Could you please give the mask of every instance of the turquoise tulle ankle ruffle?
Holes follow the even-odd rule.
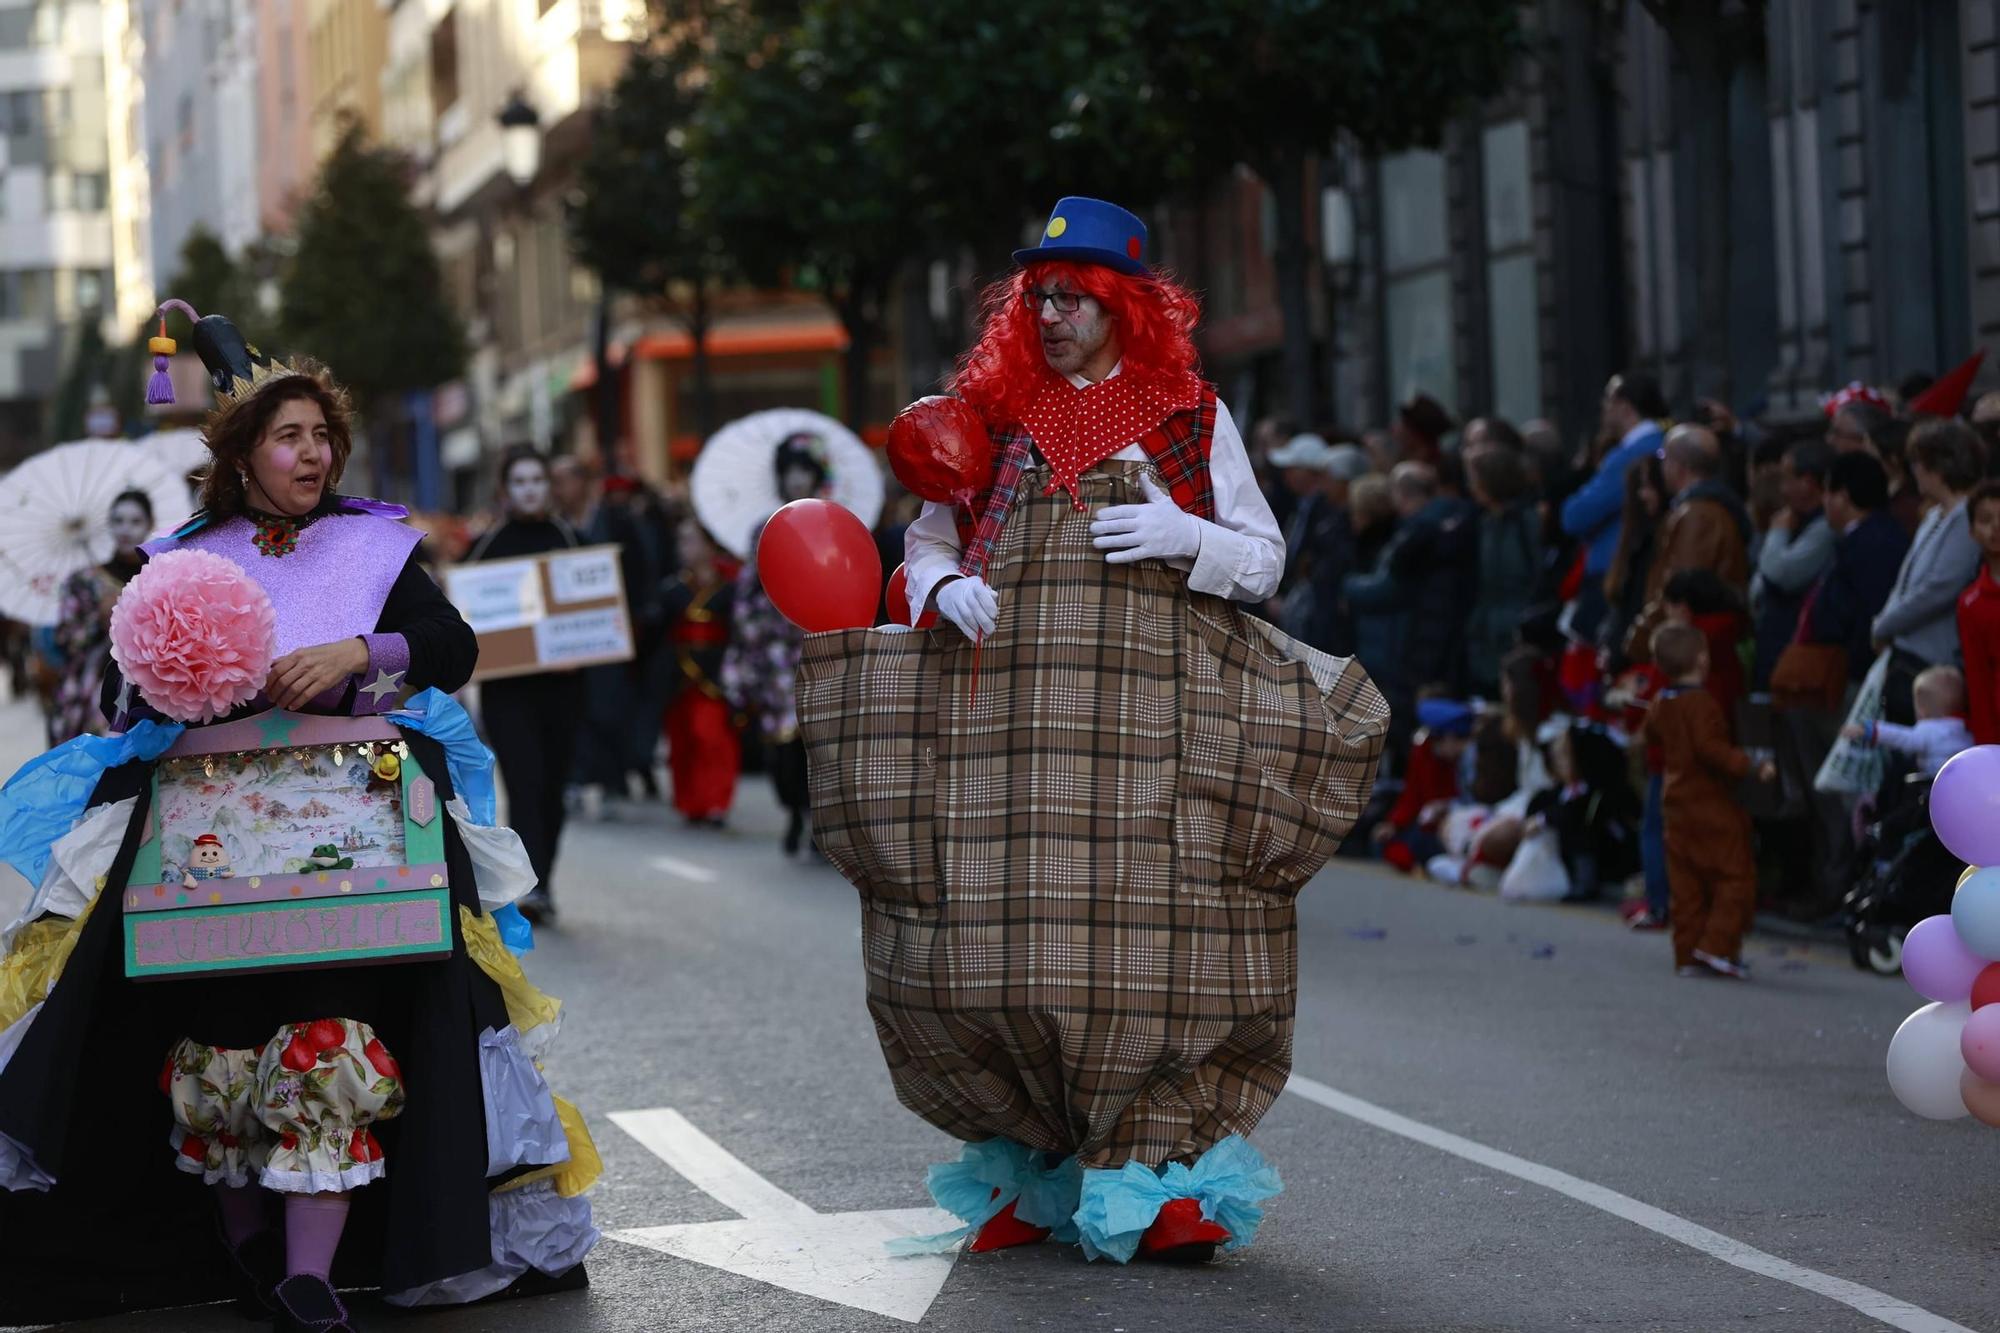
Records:
[[[1157,1171],[1132,1161],[1119,1170],[1085,1170],[1075,1220],[1081,1245],[1088,1259],[1108,1258],[1123,1263],[1131,1261],[1142,1236],[1167,1202],[1183,1197],[1199,1200],[1203,1217],[1224,1227],[1232,1237],[1222,1248],[1231,1251],[1251,1243],[1263,1219],[1262,1203],[1283,1189],[1278,1173],[1243,1137],[1234,1134],[1213,1146],[1190,1168],[1176,1161]]]
[[[901,1256],[950,1252],[1012,1202],[1017,1219],[1030,1225],[1050,1228],[1053,1240],[1074,1244],[1078,1238],[1072,1218],[1078,1208],[1083,1172],[1073,1156],[1051,1167],[1045,1165],[1047,1154],[1006,1140],[998,1139],[966,1145],[958,1161],[933,1165],[927,1173],[928,1189],[937,1206],[962,1220],[964,1227],[930,1236],[894,1239],[886,1243],[890,1254]]]

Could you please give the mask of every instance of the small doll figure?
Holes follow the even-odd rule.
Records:
[[[182,876],[183,887],[195,888],[199,882],[233,877],[230,858],[218,836],[212,833],[205,833],[195,838],[188,865]]]
[[[308,860],[312,867],[319,870],[342,869],[352,869],[354,864],[351,857],[341,855],[335,844],[321,844],[314,847]]]

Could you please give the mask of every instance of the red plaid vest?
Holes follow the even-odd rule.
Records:
[[[1214,494],[1209,465],[1217,402],[1213,386],[1204,385],[1199,405],[1193,410],[1175,413],[1137,443],[1157,469],[1170,494],[1183,510],[1210,522],[1215,518]],[[994,483],[967,506],[960,506],[955,515],[962,547],[961,574],[982,578],[1017,497],[1020,480],[1032,460],[1032,442],[1026,431],[1017,427],[997,432],[992,436],[997,458]]]

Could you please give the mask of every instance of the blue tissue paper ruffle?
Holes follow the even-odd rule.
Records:
[[[1072,1218],[1078,1203],[1083,1173],[1074,1157],[1065,1158],[1054,1167],[1045,1167],[1047,1154],[1003,1139],[967,1144],[958,1161],[933,1165],[927,1173],[927,1186],[936,1205],[964,1221],[964,1227],[932,1236],[903,1238],[886,1242],[890,1253],[901,1256],[950,1252],[1013,1202],[1017,1219],[1029,1225],[1050,1228],[1053,1240],[1073,1244],[1077,1238]]]
[[[107,736],[81,735],[26,762],[0,790],[0,858],[17,869],[31,886],[42,882],[53,843],[72,830],[105,772],[133,760],[152,760],[172,745],[185,729],[181,724],[144,719],[124,733]]]
[[[1085,1171],[1076,1217],[1082,1247],[1088,1259],[1109,1258],[1124,1264],[1134,1257],[1142,1235],[1169,1201],[1185,1197],[1199,1200],[1204,1219],[1215,1222],[1231,1233],[1224,1251],[1239,1249],[1252,1241],[1263,1219],[1262,1203],[1283,1189],[1277,1172],[1241,1135],[1230,1135],[1201,1156],[1191,1168],[1175,1161],[1156,1171],[1133,1161],[1116,1171]]]
[[[482,742],[468,712],[452,697],[433,687],[414,694],[404,707],[386,715],[396,725],[425,734],[444,749],[453,791],[465,802],[475,822],[491,826],[497,819],[497,802],[492,751]],[[534,948],[532,928],[515,904],[510,903],[490,914],[503,943],[518,956]]]

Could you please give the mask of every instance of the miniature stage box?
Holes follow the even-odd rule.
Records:
[[[380,718],[330,717],[274,710],[255,717],[186,731],[156,764],[147,825],[123,894],[126,975],[142,979],[420,960],[450,953],[454,942],[441,804],[436,789],[393,724]]]

